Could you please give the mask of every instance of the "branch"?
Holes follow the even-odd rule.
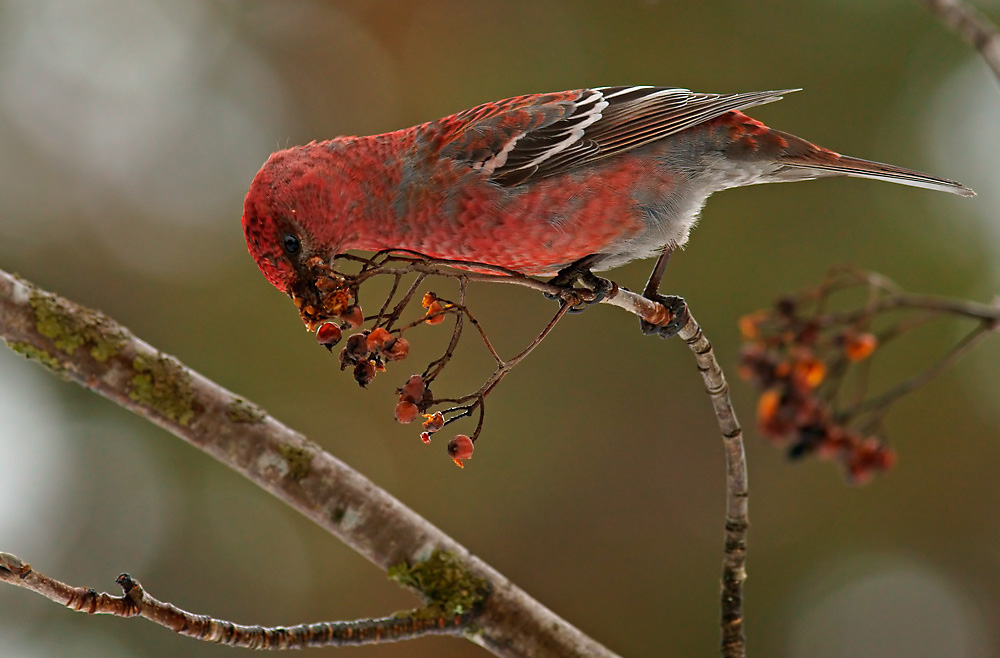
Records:
[[[553,658],[575,655],[614,658],[614,654],[554,614],[461,545],[354,470],[251,403],[226,390],[139,339],[115,321],[0,271],[0,335],[12,349],[155,423],[232,468],[330,532],[383,570],[424,563],[438,550],[454,556],[470,578],[483,580],[490,593],[479,603],[481,612],[474,617],[476,631],[467,630],[464,635],[499,656]],[[431,598],[427,581],[410,581],[410,585]]]
[[[746,579],[746,557],[749,522],[748,515],[748,479],[742,431],[730,398],[728,384],[715,356],[713,347],[689,310],[688,320],[678,333],[692,351],[713,407],[723,439],[726,453],[726,480],[727,500],[721,600],[722,653],[723,658],[743,658],[745,654],[745,636],[743,628],[743,584]],[[622,308],[653,324],[661,324],[670,319],[664,306],[633,292],[614,286],[603,302]]]
[[[996,77],[1000,80],[1000,33],[994,25],[982,14],[974,8],[958,0],[925,0],[925,4],[943,23],[956,32],[977,49]]]
[[[123,596],[117,597],[88,588],[72,586],[40,573],[14,555],[0,552],[0,580],[29,590],[75,611],[124,617],[139,616],[182,635],[204,641],[250,649],[282,650],[314,647],[361,645],[404,640],[429,635],[461,635],[472,617],[472,612],[450,615],[426,614],[427,610],[417,610],[412,613],[376,619],[347,622],[324,622],[283,627],[246,626],[191,613],[150,596],[136,580],[127,574],[121,574],[116,580],[123,590]]]

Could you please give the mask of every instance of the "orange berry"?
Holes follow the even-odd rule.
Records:
[[[757,419],[758,429],[761,434],[774,441],[782,441],[788,438],[789,433],[795,429],[794,425],[788,420],[784,412],[782,394],[779,389],[769,389],[764,391],[758,401]]]
[[[397,361],[405,359],[408,355],[410,347],[409,341],[401,337],[399,337],[383,345],[383,354],[387,361]]]
[[[444,425],[444,419],[441,412],[436,412],[433,414],[423,414],[426,420],[423,423],[423,429],[430,433],[438,432]]]
[[[779,391],[775,389],[768,389],[762,393],[758,401],[757,412],[757,418],[759,423],[764,424],[768,423],[776,417],[780,407],[781,395]]]
[[[427,292],[423,297],[421,303],[424,308],[428,307],[434,302],[438,299],[435,293],[431,292]]]
[[[810,389],[816,389],[823,381],[826,374],[826,367],[823,362],[811,356],[807,356],[797,361],[794,366],[793,373],[796,381],[800,382]]]
[[[856,362],[861,361],[869,357],[875,350],[878,344],[878,340],[876,336],[867,332],[857,334],[849,334],[845,336],[844,349],[846,355],[849,360]]]
[[[420,437],[423,443],[428,444],[432,443],[431,442],[431,437],[430,433],[425,431],[426,432],[421,432]]]
[[[473,456],[474,443],[469,436],[460,433],[450,440],[447,447],[449,456],[458,461],[469,459]]]
[[[374,352],[380,350],[387,341],[392,340],[392,336],[385,328],[379,327],[370,332],[367,337],[367,348],[369,352]]]
[[[427,310],[426,315],[428,316],[425,322],[431,325],[436,325],[442,323],[445,319],[443,311],[446,309],[440,301],[435,300],[427,306]]]
[[[398,403],[395,408],[395,417],[398,422],[404,424],[408,424],[417,418],[419,411],[418,407],[412,402],[404,400]]]

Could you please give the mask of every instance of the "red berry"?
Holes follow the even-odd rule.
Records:
[[[358,304],[353,304],[344,309],[340,315],[341,319],[348,324],[349,328],[359,328],[364,322],[364,315],[362,309]]]
[[[431,442],[431,437],[430,433],[425,431],[426,432],[421,432],[420,437],[423,443],[428,444],[432,443]]]
[[[398,391],[400,395],[400,400],[405,400],[417,403],[423,400],[425,389],[425,385],[422,375],[413,374],[407,381]]]
[[[398,403],[395,408],[395,417],[398,422],[404,424],[408,424],[417,418],[419,411],[418,407],[412,402],[404,400]]]
[[[456,460],[465,460],[471,458],[474,450],[474,444],[470,437],[460,433],[450,440],[447,448],[449,456]]]
[[[342,331],[339,325],[334,322],[324,322],[318,328],[316,332],[316,338],[319,343],[328,349],[332,349],[332,347],[339,343],[342,337]]]

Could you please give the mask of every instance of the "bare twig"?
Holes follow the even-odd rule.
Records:
[[[868,423],[873,426],[878,424],[891,404],[903,396],[923,386],[940,375],[973,349],[984,339],[990,335],[990,330],[986,325],[980,324],[973,329],[938,361],[926,369],[910,377],[879,396],[865,400],[842,410],[839,415],[845,418],[865,414],[874,414],[876,421]]]
[[[723,439],[726,455],[726,518],[721,600],[722,654],[724,658],[743,658],[746,652],[742,605],[743,599],[743,585],[746,578],[746,554],[749,523],[748,512],[748,480],[742,431],[730,398],[728,384],[724,374],[715,357],[713,347],[689,310],[689,319],[678,333],[692,351],[713,407]],[[663,306],[645,297],[624,289],[617,289],[602,301],[622,308],[653,324],[662,324],[670,319],[668,310]]]
[[[84,587],[75,587],[40,573],[14,555],[0,552],[0,580],[27,589],[78,612],[126,617],[141,617],[182,635],[203,641],[251,649],[282,650],[312,647],[361,645],[406,640],[431,635],[461,635],[468,626],[472,613],[445,615],[428,614],[425,609],[383,618],[338,622],[324,622],[275,627],[248,626],[191,613],[152,597],[133,577],[122,573],[116,580],[124,594],[119,597]]]
[[[986,63],[992,70],[995,76],[1000,80],[1000,33],[988,18],[971,6],[959,0],[924,0],[924,4],[941,19],[941,21],[964,38],[979,51]]]
[[[728,383],[715,357],[713,347],[689,312],[689,320],[678,334],[686,343],[694,354],[707,391],[711,400],[723,439],[726,455],[726,517],[721,599],[722,657],[727,658],[742,658],[746,655],[743,610],[743,586],[746,576],[747,537],[749,528],[748,505],[748,479],[741,427],[730,399]]]

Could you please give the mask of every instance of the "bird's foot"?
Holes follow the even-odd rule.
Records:
[[[646,335],[655,334],[663,338],[670,338],[676,335],[687,322],[689,318],[687,304],[682,297],[671,295],[661,295],[657,293],[649,293],[646,297],[663,305],[669,313],[669,319],[660,324],[651,323],[644,320],[640,320],[641,331]]]
[[[575,262],[559,271],[557,275],[550,280],[549,284],[563,289],[574,294],[579,301],[572,306],[568,312],[573,313],[580,313],[592,304],[600,303],[612,289],[613,285],[611,281],[593,274],[589,267],[596,260],[592,255]],[[543,293],[548,299],[558,299],[562,305],[569,303],[564,295],[556,293]],[[575,288],[577,283],[581,285],[582,289]],[[579,293],[583,293],[582,299]]]

